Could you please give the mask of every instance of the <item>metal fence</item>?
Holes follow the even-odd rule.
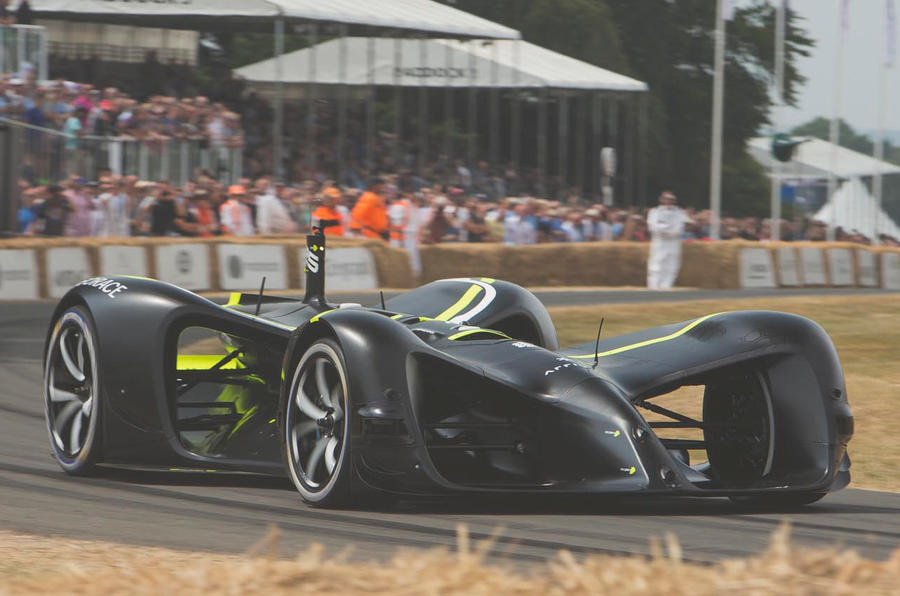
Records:
[[[6,26],[0,25],[0,73],[9,73],[22,78],[26,78],[28,69],[33,69],[37,80],[44,81],[48,79],[48,46],[46,29],[40,26],[24,25],[18,25]]]
[[[237,147],[217,146],[204,139],[171,139],[147,141],[126,137],[73,136],[54,130],[36,127],[12,120],[0,119],[11,127],[13,133],[20,137],[14,145],[20,148],[18,159],[21,176],[34,181],[54,182],[73,174],[92,179],[105,169],[116,175],[133,175],[145,180],[167,180],[174,184],[182,184],[195,177],[199,169],[205,170],[222,183],[233,184],[243,175],[243,148]]]

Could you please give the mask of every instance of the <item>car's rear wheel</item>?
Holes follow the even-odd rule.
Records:
[[[341,349],[335,341],[324,337],[311,345],[300,359],[293,373],[283,415],[286,460],[290,477],[304,501],[317,506],[336,506],[347,503],[350,493],[350,448],[348,403],[349,405],[348,379]]]
[[[98,355],[93,323],[85,308],[77,306],[64,312],[54,324],[46,350],[43,388],[44,394],[45,416],[53,455],[59,464],[68,474],[85,475],[93,472],[100,456],[101,438],[100,420],[101,410]]]

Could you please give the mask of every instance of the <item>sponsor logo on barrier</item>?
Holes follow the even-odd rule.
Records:
[[[740,282],[743,288],[772,288],[776,287],[771,255],[767,249],[763,248],[746,248],[741,250],[739,257]]]
[[[284,249],[281,245],[268,244],[251,245],[221,244],[217,246],[219,256],[220,268],[219,274],[222,288],[226,290],[243,290],[259,286],[262,277],[267,277],[266,288],[274,290],[287,288],[287,269],[285,261]]]
[[[92,274],[90,269],[86,249],[79,247],[65,247],[63,248],[51,248],[46,251],[47,266],[46,271],[47,280],[50,297],[61,298],[72,287]]]
[[[800,251],[804,285],[826,285],[826,281],[825,268],[822,249],[815,247],[801,247]]]
[[[142,246],[109,245],[100,248],[100,274],[110,276],[123,274],[146,277],[148,273],[147,269],[146,248]]]
[[[191,272],[193,264],[193,259],[190,253],[187,250],[181,249],[176,252],[175,259],[175,266],[178,272],[183,275],[187,275]]]
[[[209,247],[204,244],[175,244],[156,247],[156,276],[160,279],[189,290],[204,290],[210,288],[209,273]],[[227,266],[227,259],[223,262],[223,266]]]

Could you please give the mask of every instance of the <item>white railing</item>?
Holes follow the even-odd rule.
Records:
[[[16,25],[8,26],[0,25],[0,74],[8,74],[22,78],[27,78],[27,70],[33,69],[37,80],[45,82],[48,78],[48,43],[46,30],[43,26],[23,25]]]
[[[203,139],[183,139],[171,138],[148,141],[127,137],[74,136],[55,130],[37,127],[0,117],[1,121],[14,127],[21,136],[20,153],[22,174],[29,178],[54,182],[71,175],[78,175],[94,180],[103,169],[117,175],[132,175],[144,180],[165,180],[180,185],[196,177],[196,171],[201,168],[210,172],[212,177],[226,184],[235,183],[243,174],[243,147],[218,146]]]

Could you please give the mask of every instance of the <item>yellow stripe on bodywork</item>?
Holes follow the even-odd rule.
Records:
[[[396,320],[409,316],[410,315],[402,314],[395,314],[390,317],[391,319]]]
[[[337,309],[331,309],[322,312],[314,317],[310,319],[310,323],[315,323],[319,321],[321,317]]]
[[[178,355],[176,364],[177,370],[209,370],[227,356],[223,355]],[[233,358],[218,370],[225,370],[243,368],[239,363],[237,358]]]
[[[442,321],[448,321],[461,312],[469,305],[482,290],[481,286],[473,284],[457,302],[440,314],[435,317],[435,320]]]
[[[653,339],[647,340],[633,344],[594,354],[570,356],[573,358],[590,358],[610,356],[635,349],[675,339],[687,333],[694,328],[709,319],[725,313],[715,313],[700,318],[687,325],[683,328],[669,335]]]
[[[239,292],[233,292],[229,295],[229,299],[225,306],[236,306],[240,305],[241,299],[243,294]]]
[[[460,332],[453,335],[449,336],[448,340],[454,340],[471,335],[476,334],[482,333],[487,334],[492,334],[504,339],[511,339],[506,335],[501,332],[492,330],[484,329],[472,329],[466,331]]]

